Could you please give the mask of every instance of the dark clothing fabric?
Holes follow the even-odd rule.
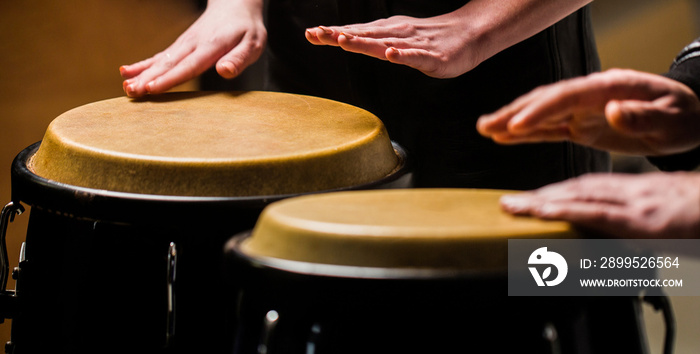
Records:
[[[265,89],[324,97],[355,105],[376,114],[385,124],[392,139],[407,149],[414,165],[416,187],[463,187],[517,189],[531,189],[591,171],[606,171],[609,167],[609,159],[606,153],[568,143],[535,144],[515,146],[498,145],[478,134],[474,125],[480,115],[494,111],[537,86],[554,82],[560,79],[583,75],[600,69],[586,7],[540,33],[498,54],[471,71],[453,79],[438,79],[429,77],[414,69],[326,46],[314,46],[308,43],[303,35],[305,28],[321,25],[338,25],[368,22],[396,15],[427,17],[450,12],[462,6],[465,1],[373,0],[355,1],[271,0],[267,11],[269,79]]]
[[[688,86],[695,92],[696,96],[700,97],[700,37],[682,50],[675,59],[668,72],[662,75],[680,82]],[[692,170],[700,166],[700,147],[683,153],[665,156],[651,157],[646,158],[662,171]]]

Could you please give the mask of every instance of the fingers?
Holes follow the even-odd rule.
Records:
[[[639,226],[646,215],[639,207],[635,212],[634,203],[638,203],[649,192],[649,178],[654,178],[653,174],[641,179],[637,176],[618,174],[590,174],[584,176],[552,184],[531,192],[503,196],[500,201],[503,210],[512,214],[530,216],[546,220],[561,220],[609,234],[621,235],[639,227],[632,225],[636,222]]]
[[[387,60],[387,53],[395,49],[390,42],[383,38],[379,39],[366,36],[362,36],[342,31],[340,27],[336,28],[331,28],[323,26],[319,26],[314,28],[310,28],[306,30],[305,35],[309,42],[316,45],[327,45],[340,47],[345,51],[367,55],[383,60]],[[390,53],[389,55],[396,54],[392,57],[397,58],[401,54]]]
[[[654,185],[645,185],[643,180],[635,180],[636,176],[624,174],[596,173],[590,173],[582,176],[551,184],[528,193],[523,193],[510,196],[506,199],[523,197],[528,199],[519,199],[520,202],[527,200],[529,204],[535,206],[544,204],[545,202],[558,201],[567,201],[580,200],[602,202],[612,204],[624,204],[628,199],[636,197],[640,190],[644,191],[644,188],[652,188]]]
[[[319,27],[309,28],[304,32],[306,37],[309,42],[315,45],[323,45],[340,46],[337,42],[338,36],[340,35],[340,31],[334,31],[333,29],[323,26],[317,26]]]
[[[216,64],[217,73],[224,78],[229,79],[235,78],[239,75],[249,66],[256,62],[261,55],[264,49],[264,42],[258,41],[252,38],[246,38],[227,53],[221,57]]]
[[[435,69],[425,64],[426,50],[407,50],[411,48],[419,48],[418,43],[414,43],[416,39],[410,36],[411,32],[404,32],[394,24],[384,23],[380,20],[366,24],[332,27],[320,26],[307,29],[305,35],[309,42],[316,45],[327,45],[340,47],[345,51],[362,54],[383,60],[388,60],[388,56],[394,58],[396,63],[402,64],[428,71],[434,71]],[[397,52],[401,49],[402,53]]]
[[[515,196],[505,196],[500,200],[503,210],[515,215],[530,216],[545,220],[552,220],[565,221],[581,227],[601,232],[610,235],[622,236],[627,235],[632,237],[631,214],[625,205],[589,200],[559,200],[535,201],[538,199],[531,195],[524,194]],[[641,236],[638,232],[632,236]]]
[[[319,26],[306,29],[305,33],[307,40],[313,44],[320,45],[324,45],[339,46],[338,40],[341,34],[353,37],[378,40],[408,38],[407,34],[401,32],[395,25],[379,19],[378,21],[362,24],[343,26],[335,26],[331,27],[325,26]],[[386,45],[385,48],[391,45]]]
[[[155,78],[145,84],[145,92],[140,92],[141,95],[150,94],[156,94],[164,92],[177,85],[192,79],[199,75],[205,70],[212,65],[210,57],[203,57],[194,53],[182,60],[172,68],[165,68],[166,70],[159,69]]]
[[[568,126],[562,124],[562,126],[539,130],[526,135],[505,133],[499,133],[491,135],[491,139],[500,144],[515,144],[528,143],[551,142],[556,142],[564,140],[570,140],[572,137],[571,132]]]
[[[337,37],[337,43],[345,51],[367,55],[382,60],[387,60],[385,53],[390,44],[384,40],[380,40],[356,36],[351,34],[342,32]]]
[[[124,65],[119,68],[122,78],[127,79],[133,78],[151,66],[155,60],[153,56],[152,58],[147,59],[134,64],[128,65]]]
[[[126,94],[130,97],[139,97],[148,94],[155,94],[163,92],[182,82],[189,80],[199,74],[198,62],[200,55],[193,53],[183,53],[172,55],[166,52],[162,52],[154,57],[150,65],[135,76],[124,81],[124,87]]]
[[[477,128],[482,134],[488,137],[494,134],[508,131],[513,134],[526,134],[539,128],[543,123],[548,124],[563,120],[572,115],[578,115],[594,118],[598,116],[602,117],[607,103],[611,99],[624,99],[630,96],[634,97],[646,94],[632,89],[640,85],[631,83],[637,73],[620,70],[611,70],[606,72],[563,81],[537,88],[501,109],[491,114],[482,116],[479,120]]]
[[[123,82],[123,86],[127,95],[131,97],[139,97],[151,93],[155,93],[164,92],[157,90],[166,86],[162,84],[173,82],[172,74],[162,80],[155,81],[165,74],[174,71],[178,73],[184,72],[182,66],[191,64],[186,58],[195,51],[196,47],[192,46],[180,46],[174,45],[151,58],[130,66],[124,66],[124,70],[125,74],[131,74],[129,78]],[[187,80],[183,76],[182,81]]]
[[[568,97],[563,91],[551,86],[541,87],[517,99],[510,104],[493,113],[481,116],[477,122],[477,129],[483,136],[490,137],[493,135],[506,133],[513,134],[525,134],[534,131],[539,125],[548,120],[553,121],[563,121],[572,114],[571,104],[563,100]]]
[[[156,94],[164,92],[179,84],[195,78],[218,61],[217,71],[222,77],[230,79],[236,77],[248,66],[258,59],[262,51],[262,47],[259,42],[247,41],[241,44],[240,40],[234,40],[231,46],[219,46],[212,44],[199,44],[195,47],[180,47],[179,51],[170,52],[166,51],[158,54],[152,58],[130,66],[125,66],[119,71],[130,77],[123,84],[124,90],[129,97],[139,97],[149,94]],[[234,47],[227,53],[222,52],[229,47]]]
[[[526,134],[538,129],[543,126],[550,126],[564,122],[574,115],[583,112],[601,112],[607,99],[601,94],[599,86],[596,82],[584,79],[574,79],[538,88],[523,96],[504,108],[490,115],[483,117],[482,128],[485,134],[506,130],[514,134]]]

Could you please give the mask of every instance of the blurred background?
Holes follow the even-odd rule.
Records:
[[[20,1],[0,1],[0,204],[10,201],[10,168],[12,160],[23,149],[41,139],[48,124],[61,113],[84,104],[123,95],[118,69],[120,65],[133,63],[148,57],[165,48],[197,18],[201,10],[201,4],[195,0],[75,0],[68,2],[44,0],[24,0]],[[687,44],[700,35],[700,0],[597,0],[591,4],[595,31],[603,69],[618,67],[661,73],[666,71],[672,59]],[[677,353],[697,353],[700,349],[700,339],[696,335],[700,322],[700,297],[676,297],[672,299],[678,324]],[[16,265],[20,246],[27,226],[27,216],[20,216],[9,226],[8,239],[11,268]],[[663,322],[660,315],[647,308],[645,314],[651,352],[660,353],[662,348]],[[615,156],[615,169],[622,171],[642,171],[652,169],[644,160],[625,156]],[[10,320],[0,325],[0,345],[9,340]],[[176,88],[180,90],[192,90],[198,87],[194,81]],[[11,279],[7,289],[15,288]]]

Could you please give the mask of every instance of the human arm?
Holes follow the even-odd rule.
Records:
[[[615,237],[644,238],[700,238],[700,173],[692,172],[667,173],[657,172],[638,175],[614,174],[591,174],[546,186],[534,191],[504,196],[501,200],[501,207],[510,214],[527,215],[550,220],[562,220]]]
[[[168,48],[152,57],[137,63],[120,67],[120,73],[124,79],[123,88],[128,96],[135,97],[163,92],[179,84],[194,78],[215,64],[217,72],[224,78],[234,78],[258,59],[263,52],[267,37],[267,33],[263,23],[262,10],[262,0],[210,0],[204,13]]]
[[[481,134],[503,144],[568,140],[584,145],[623,153],[645,155],[668,155],[692,149],[700,145],[700,100],[689,87],[677,81],[658,75],[629,70],[615,69],[540,87],[493,113],[479,118],[477,128]]]
[[[444,78],[455,77],[469,71],[487,59],[499,52],[536,34],[587,4],[591,0],[573,0],[569,1],[547,0],[508,0],[504,1],[472,0],[455,11],[435,17],[419,18],[404,16],[396,16],[367,23],[342,26],[322,26],[306,29],[306,39],[313,44],[337,46],[347,51],[364,54],[380,59],[412,67],[431,77]]]

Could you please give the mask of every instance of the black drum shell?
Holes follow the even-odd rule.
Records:
[[[506,272],[487,272],[476,270],[374,268],[317,264],[251,256],[241,251],[240,243],[251,234],[245,231],[227,242],[226,258],[227,296],[238,301],[231,308],[236,337],[234,353],[250,353],[263,344],[269,352],[290,354],[305,353],[313,346],[315,353],[437,353],[460,352],[493,353],[647,353],[641,318],[641,300],[636,297],[508,297]],[[279,317],[273,329],[265,330],[265,315],[273,310]],[[555,330],[555,340],[549,340],[547,330]]]
[[[253,227],[261,210],[270,203],[293,195],[241,197],[191,197],[133,194],[71,186],[47,180],[31,172],[26,165],[41,143],[36,143],[19,153],[12,165],[12,201],[31,206],[26,242],[26,261],[21,264],[17,286],[17,297],[20,304],[19,315],[13,319],[12,340],[15,353],[60,352],[72,353],[113,352],[228,352],[231,340],[222,308],[229,299],[223,298],[221,275],[224,243],[234,234]],[[175,334],[166,345],[167,313],[167,257],[170,242],[175,243],[178,255],[175,289]],[[393,173],[382,180],[341,189],[405,188],[411,186],[410,166],[405,152],[398,144],[393,145],[402,162]]]

